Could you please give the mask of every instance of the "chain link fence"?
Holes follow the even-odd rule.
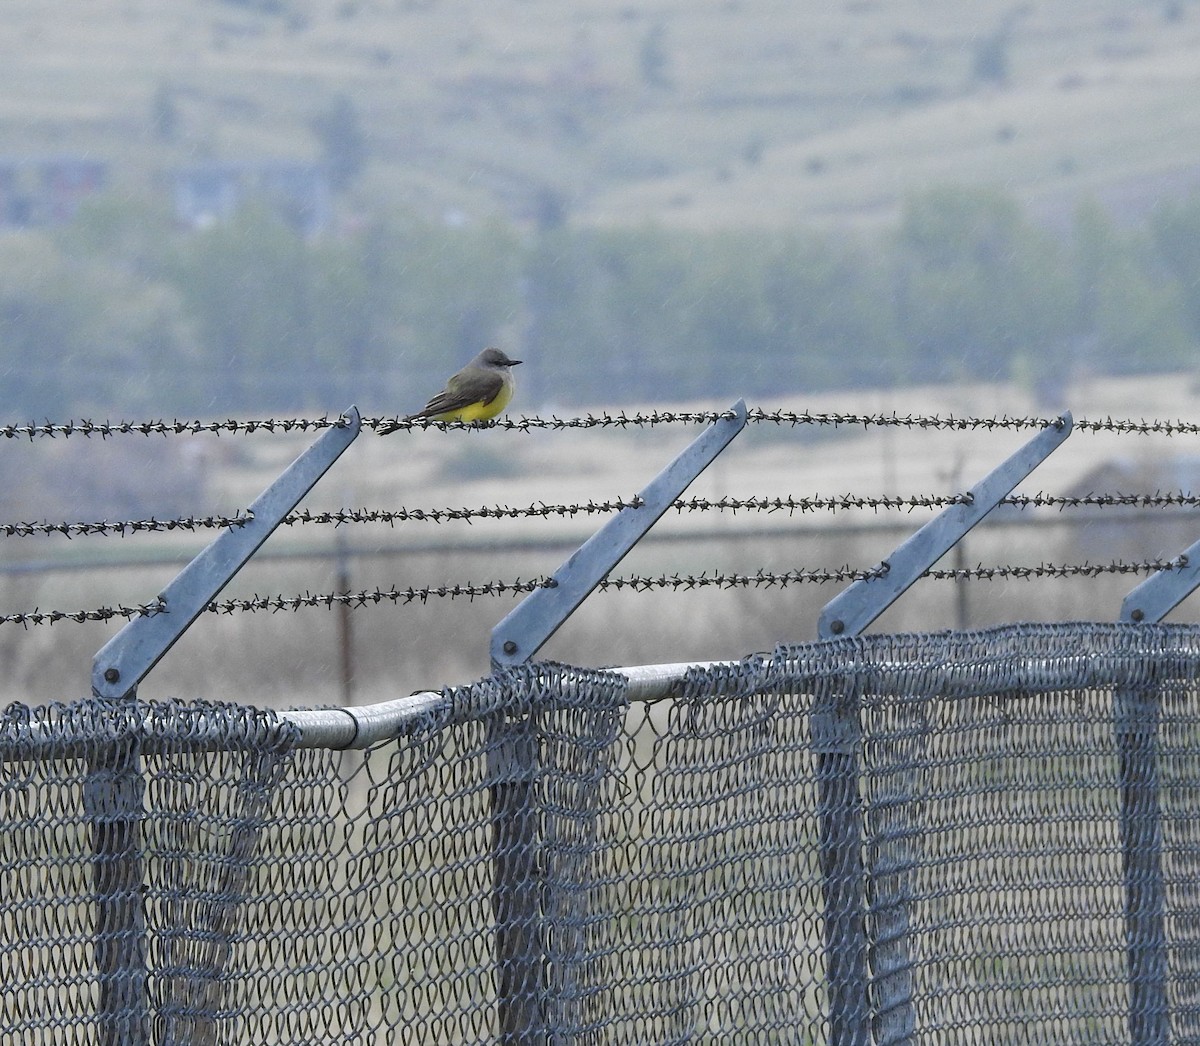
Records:
[[[666,698],[635,701],[626,675],[543,664],[509,670],[398,716],[392,738],[363,750],[333,750],[297,716],[226,704],[87,701],[46,707],[9,706],[0,723],[0,1041],[7,1043],[634,1043],[1157,1042],[1200,1038],[1200,632],[1188,626],[1065,624],[928,635],[882,635],[790,647],[690,673]]]

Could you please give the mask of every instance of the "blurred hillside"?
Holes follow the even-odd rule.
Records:
[[[522,222],[680,223],[691,227],[874,220],[892,217],[906,191],[933,183],[996,184],[1048,214],[1068,213],[1079,198],[1094,197],[1120,211],[1144,212],[1149,200],[1200,184],[1200,5],[1184,1],[1060,0],[1050,3],[847,0],[836,5],[739,0],[690,4],[448,0],[86,0],[8,0],[0,33],[0,155],[76,154],[109,161],[115,187],[139,196],[162,186],[166,172],[201,162],[259,160],[324,161],[340,188],[340,217],[398,207],[453,221],[499,215]]]

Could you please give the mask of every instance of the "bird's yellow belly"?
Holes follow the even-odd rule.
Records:
[[[494,417],[503,410],[512,399],[513,391],[511,384],[506,384],[490,402],[480,401],[457,409],[436,415],[434,420],[470,422],[488,420]]]

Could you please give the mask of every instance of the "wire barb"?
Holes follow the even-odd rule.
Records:
[[[166,608],[160,599],[153,603],[130,606],[106,606],[91,610],[65,611],[41,611],[37,608],[33,611],[0,615],[0,624],[19,624],[26,628],[32,626],[53,625],[61,621],[71,621],[77,623],[88,621],[109,621],[117,618],[132,619],[136,617],[151,616],[164,612]]]
[[[214,516],[159,519],[154,517],[145,520],[57,522],[45,521],[0,524],[0,535],[11,537],[23,537],[37,535],[61,534],[70,539],[77,536],[124,536],[135,533],[185,531],[194,532],[202,529],[240,527],[254,519],[252,513],[246,512],[230,517]]]
[[[183,435],[236,433],[251,434],[256,432],[283,433],[309,432],[348,424],[345,418],[340,415],[335,417],[246,420],[229,419],[209,422],[172,420],[97,422],[85,419],[63,423],[50,422],[0,425],[0,435],[9,439],[46,437],[50,438],[78,436],[106,439],[118,435]]]

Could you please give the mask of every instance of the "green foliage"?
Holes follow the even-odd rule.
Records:
[[[344,190],[358,177],[366,163],[368,146],[356,106],[350,98],[339,94],[330,102],[329,107],[312,119],[311,128],[320,145],[323,164],[335,189]]]
[[[171,285],[148,282],[93,258],[73,258],[44,237],[8,236],[0,260],[0,370],[5,376],[5,399],[10,417],[108,416],[108,406],[117,402],[129,411],[161,411],[174,398],[155,381],[163,375],[161,364],[187,359],[196,348],[179,299]]]
[[[677,400],[701,395],[708,388],[710,360],[693,345],[697,296],[692,238],[650,227],[641,229],[557,230],[540,238],[531,251],[526,268],[530,317],[529,355],[554,367],[544,381],[543,394],[553,402],[577,403],[612,398],[620,400]]]
[[[652,87],[666,88],[671,86],[670,67],[670,59],[667,47],[667,27],[661,22],[655,22],[643,38],[639,52],[639,68],[643,82]]]
[[[375,235],[388,239],[384,251],[387,287],[383,289],[391,298],[398,346],[406,361],[432,365],[439,369],[456,359],[463,363],[513,323],[520,309],[519,292],[522,254],[513,228],[497,222],[457,228],[401,217],[377,229]]]
[[[1053,240],[1002,193],[972,189],[937,189],[910,199],[896,231],[855,240],[803,231],[699,233],[658,228],[579,228],[564,224],[524,234],[500,222],[452,226],[399,213],[343,237],[307,240],[266,211],[246,211],[235,221],[196,233],[176,230],[167,213],[115,195],[89,202],[74,223],[52,233],[9,233],[0,260],[0,351],[9,417],[153,414],[218,415],[343,409],[349,402],[382,414],[417,409],[445,376],[491,342],[528,361],[519,374],[521,409],[754,397],[833,387],[1012,378],[1053,394],[1078,370],[1122,373],[1187,367],[1200,340],[1200,199],[1162,207],[1144,230],[1117,230],[1095,206],[1081,210],[1070,241]]]
[[[857,245],[794,232],[777,237],[765,253],[764,296],[768,312],[767,337],[775,363],[775,377],[781,388],[825,388],[844,384],[876,386],[896,382],[901,376],[889,273],[877,254]]]
[[[269,411],[304,401],[304,389],[318,384],[321,378],[312,332],[310,263],[299,235],[267,213],[249,210],[237,223],[218,225],[180,241],[171,272],[202,340],[213,356],[210,380],[215,401],[243,411],[253,404]]]
[[[181,122],[179,108],[175,99],[175,90],[167,83],[163,82],[158,85],[151,99],[150,112],[150,123],[153,136],[158,140],[164,142],[174,142],[178,136]]]
[[[911,368],[907,376],[919,380],[978,378],[993,380],[1008,378],[1010,363],[1019,352],[1031,346],[1047,347],[1060,344],[1070,328],[1071,296],[1067,272],[1056,244],[1046,235],[1027,224],[1015,202],[1002,194],[982,190],[940,189],[909,200],[895,245],[898,294],[897,329],[906,346]]]
[[[1199,329],[1187,332],[1189,296],[1181,292],[1186,285],[1186,271],[1177,272],[1173,281],[1153,254],[1153,245],[1140,235],[1119,233],[1096,205],[1083,208],[1076,220],[1075,250],[1079,308],[1077,326],[1093,348],[1092,369],[1108,373],[1130,373],[1174,368],[1185,364],[1193,354]],[[1171,268],[1171,257],[1166,258],[1166,268]]]
[[[972,75],[976,81],[1002,85],[1007,83],[1009,78],[1009,36],[1005,30],[985,37],[975,46],[972,57]]]
[[[1150,223],[1151,244],[1157,258],[1182,292],[1182,306],[1189,334],[1193,341],[1200,342],[1200,194],[1186,200],[1161,204],[1152,215]]]

